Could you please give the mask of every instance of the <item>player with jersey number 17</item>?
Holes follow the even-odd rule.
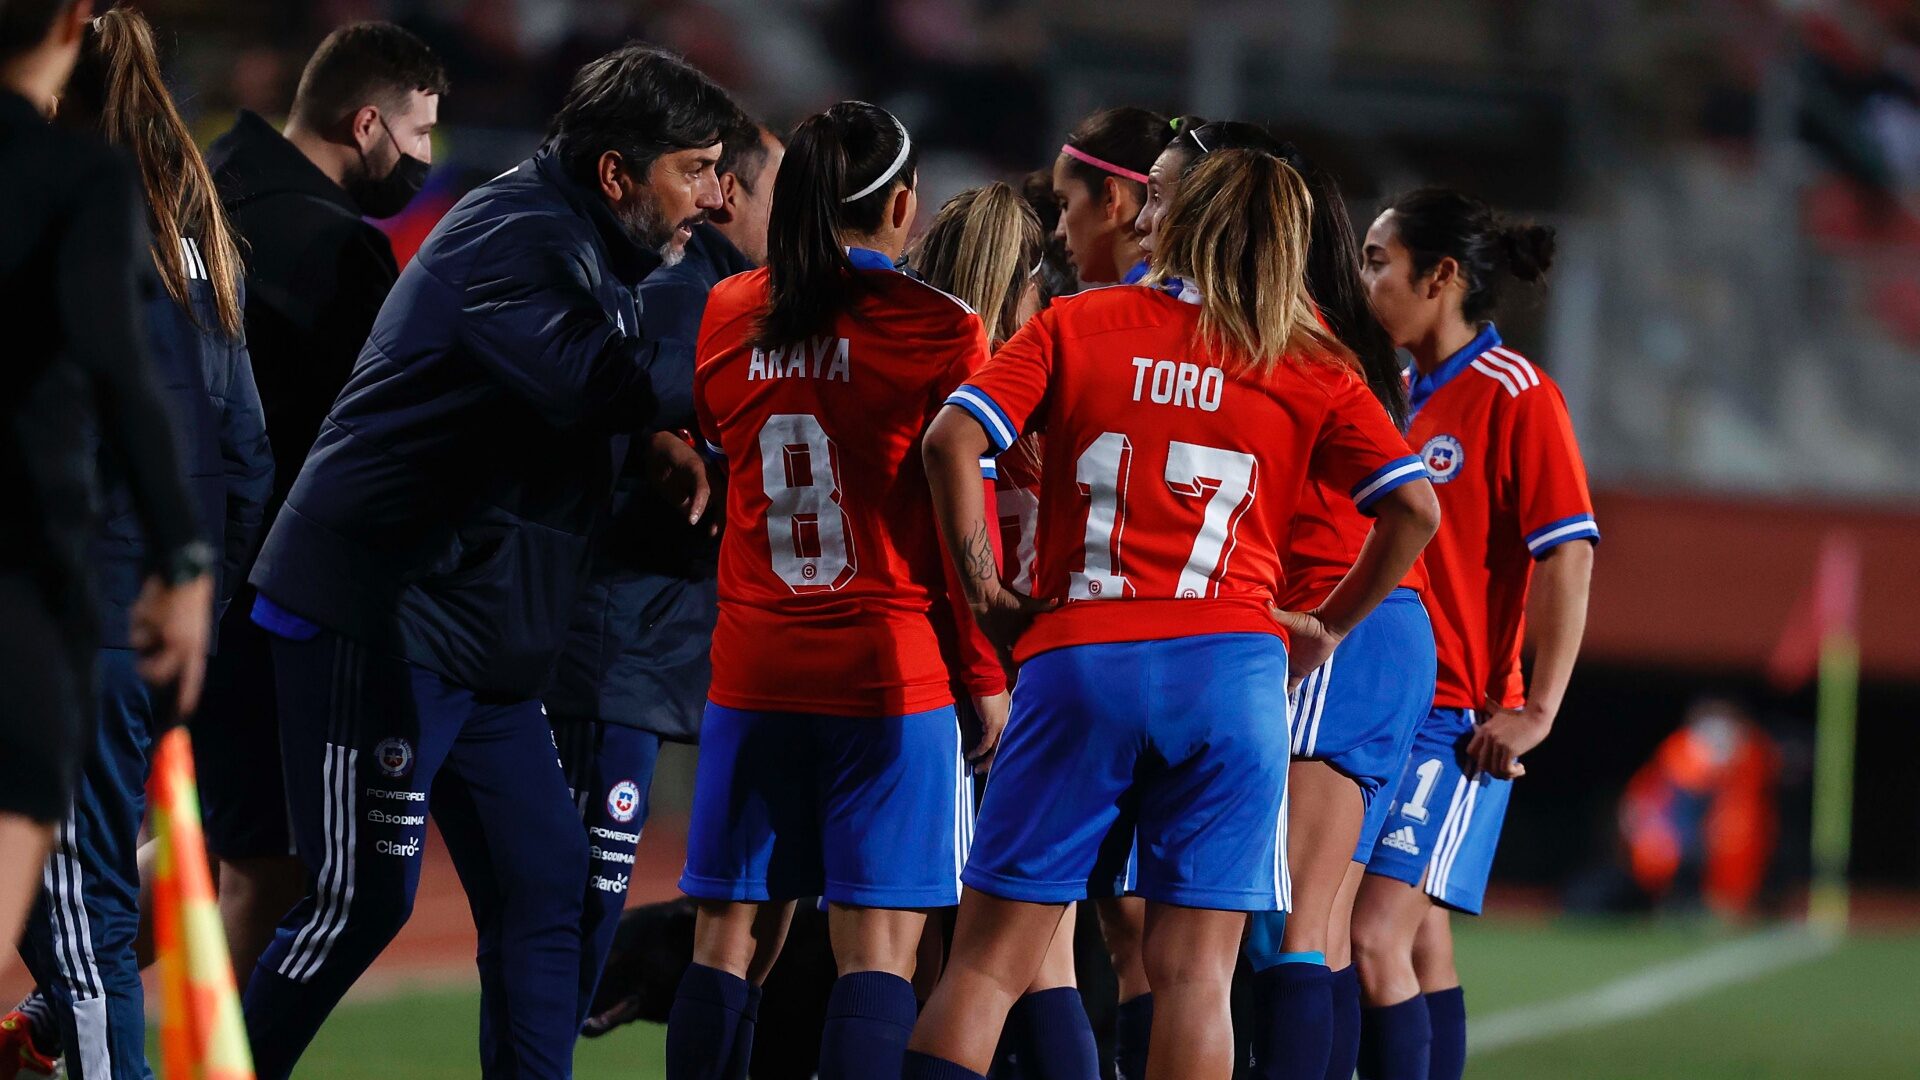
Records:
[[[825,1080],[896,1078],[917,1005],[910,984],[926,909],[955,905],[971,824],[967,754],[955,712],[946,650],[967,657],[959,676],[994,737],[1005,720],[1006,679],[990,646],[971,631],[928,510],[920,437],[946,395],[986,363],[987,339],[980,318],[962,301],[894,270],[916,212],[914,148],[907,129],[883,108],[847,101],[801,123],[773,186],[768,267],[722,281],[711,293],[697,345],[694,398],[704,438],[730,469],[710,686],[682,889],[699,902],[693,958],[670,1014],[666,1061],[671,1080],[745,1076],[760,985],[778,953],[796,898],[824,896],[839,977],[829,999],[817,1073]],[[985,485],[975,456],[976,499]]]
[[[973,550],[990,529],[982,498],[966,467],[1030,431],[1044,432],[1040,549],[1033,589],[1044,611],[971,563],[962,566],[974,615],[1023,662],[1015,706],[983,804],[948,970],[917,1025],[905,1077],[966,1079],[987,1070],[1008,1007],[1028,986],[1067,905],[1121,875],[1137,834],[1137,891],[1148,902],[1144,956],[1155,999],[1149,1077],[1225,1080],[1234,1068],[1227,994],[1248,911],[1280,910],[1285,892],[1287,725],[1275,706],[1404,576],[1439,523],[1426,475],[1356,371],[1352,355],[1318,324],[1304,282],[1311,201],[1302,178],[1282,160],[1258,150],[1213,154],[1189,176],[1167,217],[1144,285],[1086,292],[1043,311],[947,402],[925,440],[936,513],[951,550]],[[1377,521],[1352,570],[1314,613],[1280,612],[1281,562],[1301,486],[1310,477],[1336,484]]]

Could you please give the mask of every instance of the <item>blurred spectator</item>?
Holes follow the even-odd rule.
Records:
[[[1568,897],[1570,908],[1613,910],[1646,906],[1686,910],[1701,905],[1722,918],[1740,918],[1751,914],[1775,852],[1779,834],[1778,794],[1781,754],[1774,741],[1739,703],[1709,696],[1694,703],[1680,727],[1660,743],[1649,760],[1634,773],[1620,799],[1618,815],[1619,863],[1592,875]]]
[[[1731,918],[1749,913],[1764,877],[1779,832],[1775,794],[1779,755],[1771,739],[1739,705],[1724,700],[1704,699],[1692,707],[1682,727],[1661,743],[1650,760],[1631,778],[1621,804],[1621,831],[1634,881],[1654,902],[1685,902],[1694,891],[1714,913]]]

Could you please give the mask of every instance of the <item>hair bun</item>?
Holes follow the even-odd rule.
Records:
[[[1536,282],[1544,278],[1551,265],[1556,247],[1556,233],[1552,227],[1535,223],[1507,225],[1500,232],[1512,275],[1521,281]]]

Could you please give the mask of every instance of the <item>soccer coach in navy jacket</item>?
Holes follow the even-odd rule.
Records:
[[[711,526],[691,524],[631,468],[618,479],[609,523],[596,539],[591,580],[575,609],[570,638],[544,699],[566,777],[580,804],[592,858],[584,908],[580,1012],[584,1022],[622,916],[639,838],[647,819],[649,792],[662,740],[696,742],[710,679],[709,647],[717,615],[717,534]],[[755,123],[744,122],[724,132],[719,174],[724,205],[690,237],[683,260],[652,272],[637,290],[644,335],[660,349],[655,374],[661,427],[696,429],[693,384],[697,339],[709,291],[720,280],[764,263],[772,188],[784,150],[778,139]]]
[[[719,204],[720,135],[739,115],[723,91],[676,56],[631,44],[582,67],[538,155],[469,194],[443,219],[396,283],[259,556],[251,580],[260,592],[254,618],[273,633],[284,759],[298,848],[310,875],[310,893],[282,922],[247,987],[244,1010],[260,1077],[286,1077],[331,1008],[404,923],[416,888],[429,805],[467,889],[481,936],[482,1063],[485,1076],[566,1077],[577,1026],[581,912],[589,849],[539,703],[588,572],[589,537],[604,516],[631,438],[645,439],[652,472],[697,518],[708,494],[701,459],[670,434],[650,431],[658,403],[632,288],[655,267],[679,257],[694,225]]]

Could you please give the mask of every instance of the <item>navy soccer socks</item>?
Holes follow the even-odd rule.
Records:
[[[1007,1031],[1016,1033],[1014,1044],[1023,1075],[1031,1080],[1082,1080],[1099,1075],[1098,1052],[1088,1016],[1077,988],[1068,986],[1023,995],[1013,1006],[1008,1019]]]
[[[1152,1024],[1153,1006],[1152,993],[1146,993],[1119,1004],[1117,1011],[1115,1046],[1116,1074],[1119,1080],[1144,1080]]]
[[[1427,1080],[1429,1073],[1429,1054],[1432,1034],[1427,1003],[1422,996],[1417,995],[1395,1005],[1363,1008],[1359,1062],[1359,1076],[1364,1080]]]
[[[1361,1025],[1361,994],[1357,968],[1352,963],[1330,975],[1332,1030],[1329,1059],[1325,1075],[1326,1080],[1352,1080],[1356,1070],[1359,1053]]]
[[[763,987],[749,982],[747,999],[738,1023],[723,1080],[747,1080],[757,1022],[757,1015],[763,995]]]
[[[828,1003],[826,1023],[822,1035],[818,1075],[821,1080],[893,1080],[901,1076],[906,1046],[919,1012],[910,982],[887,972],[863,971],[843,975],[835,981]]]
[[[669,1080],[738,1080],[745,1077],[760,989],[733,974],[695,963],[690,964],[681,981],[669,1017],[666,1051],[666,1069]]]
[[[1424,995],[1431,1031],[1431,1048],[1428,1080],[1461,1080],[1465,1066],[1467,1021],[1463,989],[1456,987]]]
[[[901,1074],[902,1080],[986,1080],[985,1076],[954,1063],[909,1050],[906,1054]]]
[[[1321,953],[1286,954],[1286,960],[1253,975],[1254,1022],[1253,1039],[1253,1076],[1258,1080],[1325,1080],[1333,1031],[1331,977]]]

